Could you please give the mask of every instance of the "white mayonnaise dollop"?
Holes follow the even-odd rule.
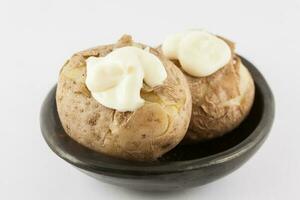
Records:
[[[162,50],[165,56],[171,59],[177,59],[180,63],[184,71],[193,76],[201,77],[208,76],[212,74],[224,66],[230,61],[231,57],[231,51],[229,46],[221,39],[214,35],[202,30],[192,30],[184,32],[175,34],[170,36],[163,42],[162,46]]]
[[[122,112],[129,111],[134,111],[144,105],[144,101],[140,95],[140,91],[143,85],[143,81],[151,87],[163,84],[163,82],[166,78],[167,74],[165,69],[159,58],[152,54],[146,49],[144,50],[137,47],[129,46],[116,49],[104,57],[89,57],[86,62],[87,64],[87,71],[86,84],[92,95],[98,102],[105,106]]]

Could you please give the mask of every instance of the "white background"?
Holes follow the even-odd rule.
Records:
[[[18,1],[0,0],[0,126],[0,199],[28,199],[32,200],[49,199],[167,199],[265,199],[299,199],[300,179],[300,132],[299,128],[300,76],[300,0],[264,1],[256,0],[242,1],[238,0],[216,1],[211,0],[201,1],[157,1],[153,0],[143,1],[122,0],[118,1],[52,1],[32,0]],[[44,97],[57,80],[58,73],[62,64],[75,52],[96,45],[114,42],[124,33],[131,33],[137,41],[157,46],[168,34],[189,28],[203,28],[231,39],[237,43],[238,52],[256,64],[271,85],[276,99],[276,119],[271,133],[267,141],[254,157],[241,168],[232,174],[218,181],[200,188],[168,193],[150,193],[136,192],[99,182],[81,173],[51,152],[41,136],[39,125],[39,110]]]

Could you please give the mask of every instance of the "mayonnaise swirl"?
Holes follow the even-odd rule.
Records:
[[[175,34],[170,36],[163,42],[162,46],[162,50],[165,56],[171,59],[177,59],[180,63],[184,71],[193,76],[200,77],[208,76],[212,74],[224,66],[230,61],[231,57],[231,51],[229,46],[221,39],[207,32],[200,30],[192,30],[184,32]]]
[[[144,105],[144,101],[140,95],[140,91],[143,85],[143,81],[151,87],[163,84],[163,82],[166,78],[167,74],[165,69],[159,58],[154,55],[147,50],[143,50],[137,47],[129,46],[116,49],[104,57],[89,57],[86,62],[87,64],[87,71],[86,84],[92,95],[98,102],[105,106],[122,112],[129,111],[134,111]]]

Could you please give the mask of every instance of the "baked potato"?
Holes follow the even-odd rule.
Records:
[[[179,61],[177,60],[171,60],[185,75],[188,81],[192,96],[192,115],[189,130],[186,135],[184,140],[186,143],[202,141],[222,136],[235,128],[242,122],[249,112],[252,106],[254,98],[255,89],[253,80],[248,70],[242,63],[239,57],[235,53],[235,47],[234,43],[224,38],[219,37],[227,43],[231,50],[231,59],[226,65],[211,75],[203,77],[195,77],[187,73],[183,70]],[[161,47],[158,47],[158,51],[162,52]]]
[[[132,112],[120,112],[116,110],[105,107],[93,98],[85,83],[86,75],[86,59],[91,56],[102,57],[113,51],[114,49],[126,46],[134,46],[145,49],[145,45],[133,42],[130,36],[125,35],[115,44],[100,46],[76,53],[65,63],[60,73],[56,94],[57,109],[62,125],[69,136],[79,143],[95,151],[118,158],[130,160],[147,161],[155,160],[176,146],[184,137],[190,121],[192,103],[190,91],[185,77],[182,73],[175,65],[154,49],[150,47],[149,52],[157,56],[163,64],[167,73],[167,78],[162,85],[152,88],[144,83],[141,93],[141,97],[145,100],[145,104],[138,109]]]

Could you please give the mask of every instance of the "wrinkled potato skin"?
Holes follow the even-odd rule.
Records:
[[[190,86],[190,90],[192,91],[193,107],[191,121],[187,135],[185,137],[185,141],[190,142],[195,142],[219,137],[229,132],[238,126],[248,114],[252,106],[254,98],[254,84],[252,78],[239,104],[231,105],[224,105],[224,102],[231,101],[229,100],[240,96],[239,86],[239,68],[245,66],[238,64],[233,66],[227,66],[210,77],[202,79],[195,80],[195,78],[188,75],[186,76]],[[250,76],[249,71],[248,74]]]
[[[182,71],[185,75],[188,81],[192,96],[192,116],[188,131],[184,139],[185,143],[197,142],[219,137],[229,132],[238,126],[248,114],[252,106],[254,98],[255,89],[253,80],[248,70],[243,66],[239,57],[234,52],[235,44],[226,39],[219,37],[222,39],[228,44],[232,52],[232,57],[229,63],[212,75],[205,77],[194,77]],[[247,85],[244,91],[240,90],[241,79],[240,70],[243,70],[247,80]],[[233,99],[240,97],[240,101],[232,105],[228,105],[228,102]],[[178,60],[171,60],[181,69],[182,69]],[[158,51],[161,51],[161,47],[158,47]]]
[[[58,113],[62,124],[67,134],[72,138],[81,144],[93,150],[122,159],[144,161],[151,161],[156,159],[173,148],[183,139],[189,124],[191,113],[191,100],[190,91],[185,77],[173,63],[166,59],[154,49],[150,49],[150,52],[158,56],[164,65],[168,75],[163,85],[154,88],[150,88],[145,85],[141,92],[142,97],[146,100],[144,106],[133,112],[120,112],[103,106],[92,97],[85,84],[86,70],[86,65],[85,60],[90,56],[105,56],[114,49],[130,45],[145,47],[144,45],[138,44],[133,42],[130,36],[123,36],[117,44],[96,47],[73,55],[71,59],[63,66],[59,78],[56,95]]]

